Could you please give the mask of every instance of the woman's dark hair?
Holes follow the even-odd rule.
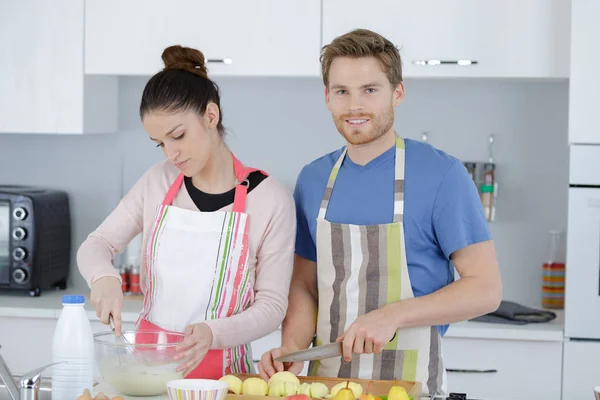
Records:
[[[218,85],[208,78],[204,54],[198,50],[177,45],[166,48],[161,55],[164,65],[163,70],[154,75],[147,83],[143,92],[139,112],[142,119],[148,113],[153,111],[182,112],[192,110],[203,116],[208,105],[211,101],[219,107],[219,121],[217,127],[219,133],[223,136],[225,132],[222,122],[222,113],[220,105],[220,97]]]

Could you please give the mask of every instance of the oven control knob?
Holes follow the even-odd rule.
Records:
[[[16,220],[20,221],[24,220],[27,216],[27,212],[24,208],[20,207],[16,207],[13,211],[13,218]]]
[[[13,239],[18,240],[23,240],[25,239],[27,235],[27,231],[23,228],[22,227],[18,227],[14,229],[12,235]]]
[[[28,278],[27,272],[20,268],[16,268],[18,269],[13,270],[12,277],[14,282],[18,284],[22,284],[26,282]]]
[[[13,255],[13,259],[17,261],[21,261],[25,259],[27,254],[25,249],[21,248],[22,247],[18,247],[14,249],[12,255]]]

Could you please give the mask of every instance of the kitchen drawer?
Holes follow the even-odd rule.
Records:
[[[592,399],[593,388],[600,385],[600,375],[598,372],[598,361],[600,358],[600,343],[596,341],[579,341],[571,340],[564,343],[564,358],[562,388],[563,400]]]
[[[532,341],[462,338],[443,338],[444,365],[447,371],[448,383],[448,391],[466,393],[471,398],[490,400],[561,400],[562,350],[562,341]]]

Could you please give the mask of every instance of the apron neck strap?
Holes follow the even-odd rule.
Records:
[[[180,173],[175,180],[169,189],[164,199],[162,204],[165,205],[171,205],[178,191],[181,186],[184,179],[184,174]]]
[[[404,203],[405,163],[405,143],[403,139],[398,137],[396,140],[395,168],[394,189],[394,222],[402,222],[403,219]]]
[[[405,143],[403,138],[397,137],[395,144],[396,151],[395,154],[395,167],[394,190],[394,211],[393,222],[401,222],[402,220],[404,205],[404,185],[405,163]],[[318,216],[321,219],[325,219],[325,217],[334,186],[340,169],[347,152],[347,146],[336,162],[331,171],[322,200]]]
[[[238,212],[242,213],[245,212],[246,199],[248,190],[250,184],[247,178],[249,174],[253,172],[258,171],[258,169],[246,167],[232,154],[234,166],[234,171],[236,178],[237,183],[235,189],[234,201],[233,208],[233,212]],[[263,175],[268,176],[267,174],[262,171],[260,171]]]
[[[234,173],[236,177],[236,183],[233,208],[233,212],[239,212],[243,213],[245,210],[246,200],[249,183],[247,176],[251,173],[259,169],[245,167],[232,153],[232,158],[234,166]],[[171,205],[183,182],[185,174],[181,173],[177,177],[169,189],[163,201],[162,205]],[[260,171],[263,175],[268,176],[265,172]]]

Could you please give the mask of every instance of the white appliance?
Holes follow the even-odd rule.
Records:
[[[568,202],[567,251],[566,260],[565,327],[565,337],[563,357],[563,400],[585,398],[593,398],[593,388],[600,385],[600,369],[597,364],[600,359],[600,145],[590,145],[570,144],[570,164]]]
[[[600,340],[600,145],[572,145],[570,149],[570,167],[568,204],[568,223],[566,271],[565,325],[565,335],[568,339]]]
[[[600,386],[600,368],[598,364],[600,357],[600,111],[598,100],[600,89],[600,76],[597,71],[600,66],[600,47],[598,40],[600,29],[597,18],[600,13],[600,0],[569,0],[571,4],[571,31],[569,93],[569,115],[570,175],[569,180],[566,273],[565,324],[565,338],[563,352],[562,400],[594,398],[594,387]]]

